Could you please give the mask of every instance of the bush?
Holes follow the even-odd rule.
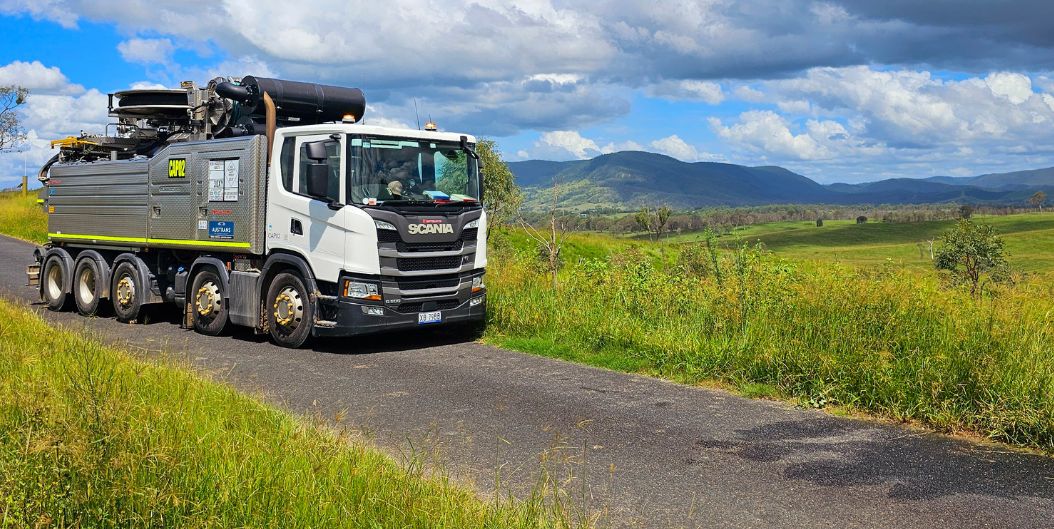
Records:
[[[958,222],[954,228],[940,237],[934,260],[935,268],[947,272],[953,283],[968,285],[971,295],[979,295],[985,282],[1003,282],[1010,278],[1010,266],[1006,259],[1003,240],[998,236],[992,226],[985,224],[977,224],[969,220],[963,219]]]
[[[867,218],[866,216],[861,215],[856,218],[856,223],[858,224],[862,224],[866,223],[868,219]]]

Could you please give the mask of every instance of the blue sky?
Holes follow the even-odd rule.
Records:
[[[1054,37],[1046,22],[1054,18],[1051,2],[907,2],[763,0],[697,2],[600,0],[587,4],[548,0],[518,2],[405,0],[386,3],[319,1],[292,12],[273,0],[188,0],[170,5],[150,1],[0,0],[0,85],[21,84],[32,91],[21,113],[29,138],[23,153],[0,153],[0,185],[9,185],[25,159],[33,166],[50,156],[46,141],[82,131],[100,133],[107,122],[105,93],[134,86],[175,86],[184,79],[203,83],[216,76],[270,76],[364,88],[369,102],[368,124],[415,125],[414,97],[424,119],[430,115],[442,128],[496,138],[507,160],[586,158],[618,150],[650,150],[685,160],[783,166],[825,183],[945,174],[964,175],[1054,166]]]

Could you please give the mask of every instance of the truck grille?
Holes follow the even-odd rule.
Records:
[[[402,303],[397,306],[395,310],[400,313],[417,313],[426,310],[447,310],[456,308],[458,304],[458,300],[454,299],[447,300],[423,302]],[[424,308],[425,304],[429,307]]]
[[[457,277],[447,279],[439,278],[433,278],[418,280],[408,280],[398,281],[398,287],[400,291],[417,290],[444,288],[455,288],[459,286],[461,280]]]
[[[455,256],[435,257],[413,258],[400,258],[396,259],[396,264],[399,271],[412,271],[435,270],[451,269],[460,267],[463,261],[462,255]]]
[[[383,243],[400,242],[401,240],[399,233],[397,231],[385,229],[384,230],[378,229],[377,232],[378,241]]]
[[[463,230],[462,234],[461,239],[465,241],[474,241],[477,239],[477,235],[478,229],[476,228],[471,228]]]
[[[463,242],[460,240],[449,243],[413,243],[397,242],[397,250],[402,253],[419,252],[441,252],[460,251],[463,247]]]

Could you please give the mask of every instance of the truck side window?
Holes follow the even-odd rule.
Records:
[[[295,137],[286,137],[283,143],[280,159],[280,168],[283,187],[288,191],[292,192],[293,172],[294,167]]]
[[[340,170],[341,164],[340,143],[335,141],[327,141],[326,146],[328,157],[327,162],[329,166],[329,177],[327,197],[337,202],[340,202]],[[307,156],[307,143],[302,143],[300,151],[300,158],[299,171],[301,176],[298,188],[297,193],[307,195],[307,165],[312,162]]]

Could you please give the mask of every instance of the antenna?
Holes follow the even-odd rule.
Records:
[[[413,98],[414,103],[416,120],[417,120],[417,124],[419,131],[421,128],[420,120],[419,116],[417,104],[416,97]]]

